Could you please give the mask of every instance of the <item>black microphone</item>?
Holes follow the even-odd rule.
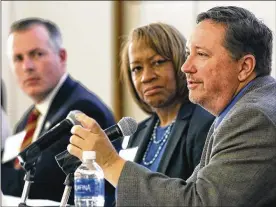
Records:
[[[77,110],[73,110],[75,111],[71,111],[65,119],[56,125],[48,131],[42,135],[34,142],[26,148],[21,152],[17,156],[20,162],[20,163],[25,170],[28,170],[29,167],[33,166],[39,156],[40,156],[41,152],[49,147],[54,143],[59,140],[61,134],[69,132],[74,125],[80,125],[80,122],[77,121],[75,117],[76,114],[81,112]]]
[[[137,123],[133,118],[129,117],[123,117],[118,123],[104,130],[104,131],[110,140],[110,141],[114,141],[119,138],[126,136],[130,136],[130,135],[134,134],[137,129],[138,124]],[[69,173],[73,173],[76,169],[81,163],[81,161],[76,157],[72,155],[66,150],[62,152],[55,156],[55,158],[59,166],[63,171],[67,176]]]
[[[107,135],[111,142],[112,141],[116,139],[121,137],[128,136],[132,135],[137,129],[138,124],[137,123],[133,118],[129,117],[123,117],[118,123],[104,130],[105,134]]]

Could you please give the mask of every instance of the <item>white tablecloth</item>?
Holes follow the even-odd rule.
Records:
[[[29,206],[59,206],[60,204],[60,202],[53,201],[49,200],[33,199],[27,199],[26,205],[27,204]],[[18,205],[20,202],[21,198],[17,197],[16,197],[5,195],[2,194],[1,202],[1,206],[18,206]]]

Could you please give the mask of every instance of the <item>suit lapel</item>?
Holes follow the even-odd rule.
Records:
[[[54,126],[60,121],[63,119],[65,119],[68,114],[66,114],[68,109],[69,108],[65,106],[67,100],[70,96],[71,95],[76,84],[76,82],[72,80],[70,76],[69,75],[55,96],[50,106],[40,132],[40,135],[47,131]]]
[[[194,109],[195,105],[191,104],[183,104],[179,112],[175,123],[169,136],[168,142],[165,149],[161,159],[160,164],[157,169],[158,172],[165,173],[172,158],[173,154],[181,139],[187,139],[183,135],[184,130],[188,128],[189,122],[189,117],[191,117]],[[186,140],[183,141],[186,142]]]
[[[24,114],[20,120],[15,128],[14,134],[15,134],[24,130],[26,126],[28,118],[31,112],[34,108],[34,105],[32,105]]]
[[[214,121],[209,130],[202,153],[201,159],[200,162],[200,169],[202,168],[209,163],[211,152],[213,140],[214,133],[214,129],[215,121]]]
[[[155,122],[157,118],[156,115],[154,115],[147,121],[146,126],[142,128],[140,132],[136,135],[138,137],[142,137],[142,139],[138,147],[138,149],[136,155],[133,162],[140,163],[143,157],[143,156],[148,144],[151,137],[152,132]]]

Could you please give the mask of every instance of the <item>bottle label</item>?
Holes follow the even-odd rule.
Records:
[[[89,179],[82,178],[78,179],[75,179],[74,184],[75,195],[79,197],[86,197],[99,196],[103,196],[104,194],[104,183],[103,179],[98,180],[96,179]]]

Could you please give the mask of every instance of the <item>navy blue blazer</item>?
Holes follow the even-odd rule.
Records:
[[[184,103],[181,107],[177,116],[175,123],[169,136],[167,145],[156,172],[160,172],[172,178],[181,178],[186,180],[192,173],[197,164],[199,163],[207,134],[212,123],[215,117],[199,106],[191,103]],[[151,136],[155,124],[158,117],[156,114],[140,123],[136,132],[133,136],[130,137],[127,148],[138,147],[134,162],[140,163],[144,154]]]
[[[88,90],[78,82],[74,81],[69,75],[68,77],[56,95],[50,107],[40,132],[40,135],[64,119],[65,119],[69,112],[73,110],[80,110],[97,121],[103,129],[104,129],[116,123],[111,112],[105,104],[94,94]],[[64,183],[66,176],[56,162],[55,155],[65,150],[69,143],[70,131],[59,138],[61,139],[44,151],[42,153],[36,164],[35,182],[31,186],[29,196],[32,199],[45,199],[57,201],[61,201],[62,196],[64,189]],[[24,184],[25,170],[15,170],[13,167],[14,159],[4,164],[1,164],[1,188],[4,194],[22,197],[21,196]],[[26,125],[28,115],[34,106],[31,106],[29,110],[25,113],[15,129],[15,133],[22,131]],[[113,195],[115,189],[106,181],[106,193]],[[68,203],[73,204],[74,194],[72,190]],[[50,123],[49,128],[45,128],[46,121]],[[109,196],[106,201],[108,205],[108,199],[113,199]]]

